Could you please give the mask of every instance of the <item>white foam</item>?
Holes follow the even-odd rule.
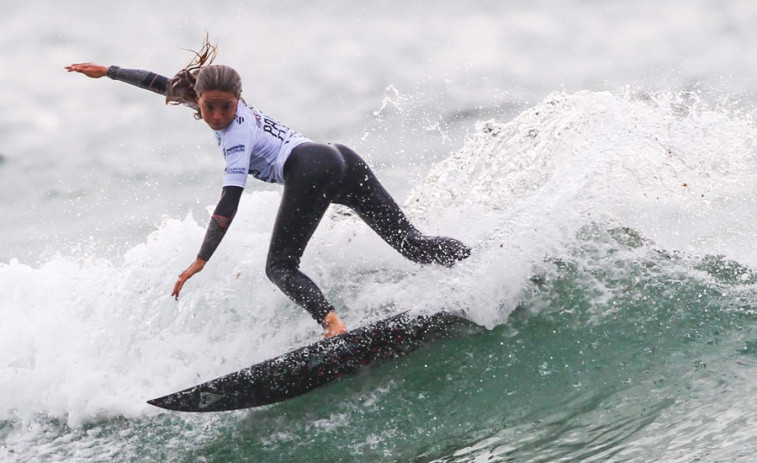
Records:
[[[662,246],[701,253],[723,253],[751,266],[757,263],[753,246],[755,201],[754,125],[748,118],[705,107],[692,95],[643,95],[582,92],[575,94],[554,94],[508,123],[484,122],[461,150],[435,167],[406,203],[408,214],[423,232],[456,237],[474,246],[473,256],[452,269],[415,265],[402,258],[358,220],[334,208],[317,231],[303,259],[303,268],[324,290],[351,327],[403,310],[453,310],[489,327],[503,323],[522,297],[530,277],[546,256],[559,254],[582,226],[595,222],[633,227]],[[0,386],[0,419],[41,414],[63,417],[73,426],[102,415],[138,416],[153,412],[143,401],[254,363],[318,338],[320,330],[305,311],[293,304],[264,277],[264,264],[280,192],[246,193],[233,226],[206,269],[188,282],[178,303],[169,296],[176,276],[193,260],[203,236],[208,218],[169,219],[116,263],[105,259],[60,255],[35,268],[14,260],[0,267]]]
[[[757,185],[757,169],[754,162],[757,131],[751,118],[723,109],[707,108],[694,93],[670,93],[650,94],[629,91],[621,95],[604,92],[554,93],[507,124],[494,121],[482,122],[464,148],[433,168],[425,182],[415,188],[406,204],[412,214],[453,235],[465,237],[477,247],[473,257],[461,266],[466,274],[454,273],[438,281],[464,290],[434,292],[438,298],[467,309],[472,319],[487,325],[501,323],[517,301],[532,268],[549,255],[559,254],[565,243],[573,240],[578,229],[592,222],[633,228],[663,247],[698,254],[722,254],[748,265],[757,265],[754,220],[757,203],[752,193]]]

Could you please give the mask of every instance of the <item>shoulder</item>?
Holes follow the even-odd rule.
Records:
[[[246,121],[249,116],[243,112],[237,111],[236,115],[229,125],[224,129],[220,131],[214,131],[218,144],[226,158],[234,154],[246,152],[252,148],[254,136]]]
[[[252,106],[247,104],[244,100],[240,99],[237,110],[237,116],[241,116],[243,120],[236,121],[240,124],[248,123],[250,128],[262,128],[264,115],[261,111]]]
[[[250,138],[249,131],[238,125],[236,121],[232,121],[226,128],[222,130],[214,131],[214,135],[219,146],[226,156],[230,148],[236,148],[240,146],[244,147],[249,144],[248,142]]]
[[[248,132],[261,127],[261,117],[258,111],[253,108],[246,105],[240,100],[234,118],[224,131],[224,133],[231,133]]]
[[[220,140],[225,140],[231,137],[237,137],[249,133],[250,128],[247,123],[250,118],[255,118],[242,108],[238,107],[233,119],[231,121],[228,126],[222,130],[214,131],[220,143]]]

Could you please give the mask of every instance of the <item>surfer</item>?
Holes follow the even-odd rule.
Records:
[[[148,71],[85,63],[71,64],[65,69],[94,78],[107,77],[164,95],[167,103],[185,105],[195,110],[195,118],[203,120],[212,130],[226,161],[221,197],[214,211],[196,259],[179,275],[171,294],[178,300],[179,294],[187,280],[202,270],[220,243],[235,216],[248,174],[265,181],[285,185],[272,234],[266,265],[266,276],[292,300],[306,309],[323,328],[325,338],[344,333],[348,330],[316,284],[298,268],[306,246],[329,205],[334,202],[349,207],[393,248],[412,261],[424,264],[434,263],[450,266],[470,255],[470,248],[453,238],[425,236],[414,227],[362,158],[346,145],[315,143],[248,104],[241,96],[242,86],[240,75],[230,66],[212,64],[217,48],[206,41],[194,58],[171,79]]]

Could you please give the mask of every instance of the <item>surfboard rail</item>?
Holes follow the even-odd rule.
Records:
[[[152,405],[174,411],[197,412],[229,411],[276,403],[305,393],[355,371],[374,362],[397,357],[417,349],[430,340],[448,337],[467,321],[459,317],[443,312],[430,315],[414,315],[405,312],[356,329],[335,337],[319,341],[274,358],[180,391],[147,402]]]

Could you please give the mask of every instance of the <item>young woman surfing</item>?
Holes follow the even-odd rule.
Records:
[[[284,190],[272,234],[266,265],[266,276],[292,300],[306,309],[324,329],[324,338],[347,332],[346,328],[320,290],[298,267],[307,244],[331,202],[348,206],[391,246],[412,261],[425,264],[434,263],[450,266],[470,255],[470,248],[453,238],[425,236],[413,226],[361,157],[345,145],[315,143],[246,103],[241,97],[242,85],[238,73],[231,67],[211,64],[216,54],[215,47],[206,42],[194,60],[170,79],[152,72],[86,63],[73,64],[65,68],[70,72],[77,72],[92,78],[108,77],[164,95],[167,103],[187,105],[196,111],[195,118],[204,120],[212,130],[226,161],[222,193],[195,261],[179,275],[171,294],[177,299],[187,279],[202,270],[220,243],[235,216],[248,174],[264,181],[284,184]]]

